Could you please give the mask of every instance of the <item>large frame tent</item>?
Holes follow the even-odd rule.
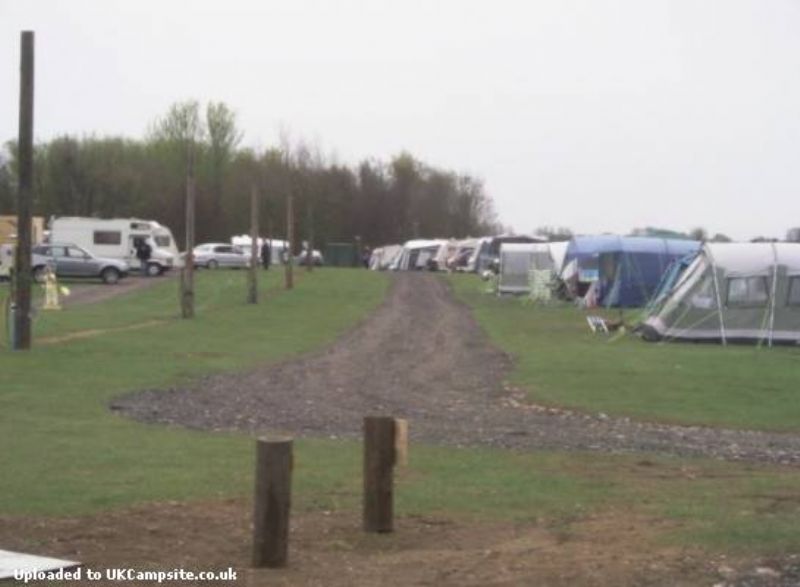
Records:
[[[641,327],[645,340],[672,340],[717,341],[724,344],[733,341],[800,344],[800,243],[706,243],[665,299],[655,305]]]

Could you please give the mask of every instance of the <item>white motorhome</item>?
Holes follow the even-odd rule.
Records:
[[[146,271],[148,275],[155,276],[179,265],[179,252],[170,229],[155,221],[132,218],[124,219],[102,219],[86,217],[54,217],[50,223],[50,238],[52,242],[73,243],[100,257],[118,259],[127,262],[130,267]],[[151,256],[145,268],[141,268],[141,263],[136,254],[136,243],[143,239],[151,248]]]

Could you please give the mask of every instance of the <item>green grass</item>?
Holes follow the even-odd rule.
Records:
[[[666,544],[701,547],[733,554],[789,554],[800,549],[800,534],[795,530],[800,522],[800,473],[791,469],[729,463],[703,459],[681,459],[666,457],[549,452],[520,452],[485,449],[456,449],[414,445],[411,452],[409,467],[397,469],[396,498],[398,514],[408,515],[456,517],[477,523],[501,520],[535,524],[569,535],[573,524],[593,515],[619,515],[621,529],[644,520],[651,524],[657,539]],[[357,510],[360,503],[360,447],[353,442],[300,441],[295,472],[295,507],[328,510]]]
[[[382,276],[362,271],[332,270],[301,277],[294,291],[263,291],[277,286],[280,276],[272,271],[262,285],[263,302],[256,306],[244,304],[244,272],[203,272],[197,275],[197,319],[179,320],[175,281],[96,305],[38,314],[34,337],[53,336],[100,328],[106,331],[95,336],[51,344],[35,344],[31,352],[0,352],[0,447],[0,511],[7,513],[76,513],[138,501],[203,497],[241,492],[250,470],[251,443],[241,436],[209,434],[137,424],[111,414],[106,407],[111,398],[131,390],[167,387],[205,373],[242,368],[320,347],[360,319],[382,300],[387,282]],[[110,330],[154,320],[161,321],[155,325],[133,330]]]
[[[279,290],[280,275],[272,271],[262,284],[263,302],[256,307],[243,304],[245,274],[234,272],[203,272],[198,275],[198,317],[188,322],[178,318],[175,281],[103,303],[38,315],[35,326],[37,341],[95,328],[95,336],[36,346],[30,353],[0,350],[0,515],[76,515],[151,501],[246,497],[252,493],[253,440],[243,435],[206,433],[130,422],[107,411],[108,400],[129,390],[169,387],[206,373],[239,369],[320,347],[351,326],[382,300],[387,282],[383,275],[362,271],[328,270],[302,276],[293,292]],[[800,474],[793,470],[686,459],[447,448],[411,445],[410,467],[397,469],[397,508],[401,515],[445,515],[478,521],[499,519],[536,523],[560,532],[589,515],[606,512],[626,512],[670,522],[661,539],[733,552],[778,553],[800,549],[800,534],[794,531],[800,521]],[[594,365],[602,365],[602,356],[624,356],[641,348],[647,353],[671,349],[626,340],[611,344],[587,335],[575,312],[560,309],[549,315],[477,295],[476,281],[458,281],[459,292],[476,307],[479,318],[502,344],[513,344],[518,355],[534,355],[543,341],[525,330],[549,325],[548,337],[583,353]],[[358,511],[361,491],[361,446],[353,441],[300,439],[296,442],[293,503],[296,510]],[[564,372],[547,366],[553,402],[562,403],[563,378],[575,385],[591,376],[566,368],[577,359],[550,354]],[[769,361],[773,355],[747,350],[743,356]],[[656,367],[639,357],[640,378]],[[689,347],[679,351],[718,352],[712,348]],[[795,356],[780,350],[775,356],[789,360]],[[139,329],[124,328],[154,321],[158,322]],[[540,376],[531,363],[528,377]]]
[[[511,378],[512,383],[528,390],[531,401],[656,421],[790,432],[800,431],[800,397],[797,384],[800,367],[800,350],[793,348],[769,348],[672,343],[647,344],[633,335],[608,337],[591,334],[585,320],[585,313],[572,306],[543,307],[523,304],[520,299],[502,298],[484,294],[485,285],[471,276],[456,275],[450,280],[458,295],[473,308],[475,316],[496,344],[516,358],[516,366]]]

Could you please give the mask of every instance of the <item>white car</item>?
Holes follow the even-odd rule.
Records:
[[[223,243],[206,243],[196,246],[193,250],[194,262],[195,266],[213,269],[224,267],[231,268],[246,268],[250,266],[250,256],[249,251],[245,252],[242,248],[234,245]]]

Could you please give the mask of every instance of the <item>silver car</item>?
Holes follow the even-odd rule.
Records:
[[[194,265],[200,267],[204,267],[210,269],[215,269],[220,267],[239,268],[246,268],[250,266],[250,256],[249,252],[245,252],[242,248],[234,245],[222,243],[206,243],[197,246],[193,249]]]
[[[101,278],[105,284],[114,284],[129,274],[129,266],[123,261],[112,259],[97,257],[77,245],[66,243],[50,243],[36,246],[32,248],[32,266],[34,279],[38,282],[43,282],[48,267],[54,270],[57,277],[70,277]]]

